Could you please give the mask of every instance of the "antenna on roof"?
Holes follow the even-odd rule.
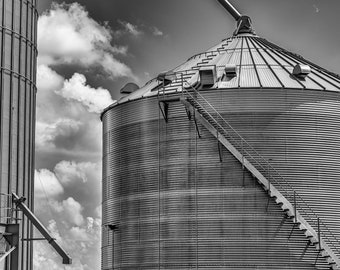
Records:
[[[227,0],[217,0],[234,18],[237,22],[237,28],[234,33],[235,36],[239,34],[255,34],[255,32],[252,27],[252,22],[249,16],[243,15]]]

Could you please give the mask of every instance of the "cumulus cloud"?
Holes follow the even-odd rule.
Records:
[[[96,178],[101,176],[98,174],[99,168],[99,164],[97,164],[89,162],[84,162],[78,163],[71,161],[62,161],[56,165],[54,170],[55,170],[56,175],[61,182],[64,186],[68,186],[72,184],[79,184],[88,182],[90,178],[91,179]]]
[[[63,194],[64,193],[64,189],[63,187],[55,175],[55,174],[46,169],[40,169],[42,170],[35,171],[35,198],[45,198],[46,196],[49,198],[54,198]]]
[[[60,226],[56,220],[51,219],[47,227],[50,232],[57,241],[66,251],[72,258],[72,266],[65,266],[61,264],[61,259],[51,247],[43,242],[38,241],[34,243],[34,269],[39,270],[43,270],[47,269],[58,270],[70,269],[75,270],[91,270],[100,268],[100,250],[101,226],[100,219],[89,217],[86,218],[81,226],[72,226],[66,230],[64,226]]]
[[[152,30],[153,35],[156,36],[162,36],[165,34],[163,32],[156,27],[153,27]]]
[[[88,270],[99,269],[100,265],[100,250],[101,222],[100,217],[93,211],[92,216],[84,216],[85,210],[81,203],[71,196],[64,199],[57,197],[49,197],[48,201],[44,201],[41,197],[36,197],[37,206],[36,212],[51,234],[73,259],[73,264],[67,268],[72,270],[83,269]],[[34,249],[34,265],[36,270],[53,269],[64,269],[60,258],[52,248],[45,242],[36,242]],[[48,172],[48,178],[55,172]],[[58,177],[54,174],[53,178],[59,181]],[[39,234],[37,231],[35,235]]]
[[[73,3],[69,5],[55,3],[49,11],[41,15],[38,22],[38,37],[39,63],[47,65],[70,64],[77,64],[85,67],[96,66],[100,67],[107,74],[113,78],[126,76],[133,77],[131,69],[126,65],[115,58],[114,55],[127,53],[127,46],[111,46],[112,39],[111,30],[107,25],[102,25],[90,18],[88,12],[79,3]],[[135,29],[131,27],[131,32]]]
[[[43,204],[39,203],[36,206],[36,210],[46,221],[57,214],[61,221],[64,219],[68,221],[73,220],[75,225],[80,225],[83,221],[82,215],[89,216],[99,217],[100,215],[99,211],[101,186],[101,163],[65,161],[61,161],[51,170],[43,169],[36,172],[35,183],[37,196],[36,197],[36,202],[43,202]],[[46,209],[46,203],[48,203],[50,207]],[[50,211],[53,211],[52,217]],[[71,218],[75,217],[76,221]]]
[[[77,101],[84,105],[88,110],[90,112],[100,113],[105,108],[114,102],[111,97],[110,93],[107,90],[100,87],[96,89],[92,88],[86,84],[86,80],[85,76],[81,74],[75,73],[72,78],[64,81],[64,86],[60,89],[55,92],[68,100],[72,100]]]
[[[100,87],[95,89],[86,84],[86,80],[85,76],[77,73],[68,80],[59,75],[49,67],[41,64],[38,68],[37,85],[38,83],[37,106],[36,141],[36,145],[38,165],[43,153],[50,154],[59,153],[57,159],[66,159],[68,154],[73,160],[75,155],[79,157],[91,156],[96,155],[100,158],[101,144],[101,124],[98,113],[104,108],[114,102],[111,98],[109,91]],[[45,156],[42,160],[46,160]]]
[[[37,107],[36,140],[35,211],[37,215],[57,240],[71,256],[73,260],[72,266],[64,268],[59,257],[49,246],[46,242],[34,242],[34,269],[39,270],[47,269],[58,270],[64,269],[81,270],[100,269],[101,206],[101,125],[99,114],[102,109],[114,102],[107,89],[89,86],[84,75],[77,73],[70,77],[63,74],[63,67],[67,66],[68,72],[86,68],[88,77],[92,74],[97,74],[98,70],[112,78],[127,76],[133,77],[131,69],[123,63],[117,60],[117,56],[124,57],[128,52],[128,46],[112,46],[112,31],[107,25],[99,23],[90,18],[88,13],[80,4],[74,3],[69,5],[63,4],[54,4],[51,9],[40,16],[39,21],[38,41],[39,53],[39,64],[37,72]],[[131,25],[129,33],[141,31]]]
[[[139,28],[139,27],[129,22],[118,20],[119,24],[124,27],[125,32],[126,32],[134,36],[139,36],[143,34],[143,33]]]
[[[84,218],[82,214],[83,208],[80,204],[80,203],[76,201],[71,197],[69,197],[69,198],[63,201],[62,204],[65,215],[62,215],[68,217],[68,222],[73,225],[81,226],[83,224],[84,220]]]
[[[80,130],[81,122],[70,119],[57,119],[56,122],[49,124],[41,122],[37,122],[36,127],[36,146],[39,150],[39,148],[48,147],[63,146],[68,149],[70,145],[74,143],[71,141],[65,139],[67,138],[75,138],[77,134]]]
[[[38,87],[40,94],[41,92],[43,93],[47,92],[52,89],[58,89],[62,86],[64,79],[63,77],[53,70],[47,66],[42,64],[38,66],[37,75],[37,89]]]

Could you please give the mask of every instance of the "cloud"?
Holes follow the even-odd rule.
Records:
[[[35,212],[57,240],[73,259],[73,264],[64,268],[59,257],[46,242],[34,242],[34,266],[36,270],[50,269],[55,270],[67,269],[78,270],[87,270],[100,269],[101,205],[101,134],[102,130],[99,114],[104,108],[114,102],[111,97],[109,91],[101,87],[93,87],[88,84],[85,76],[78,73],[66,77],[62,72],[65,66],[69,71],[81,68],[86,68],[88,77],[97,74],[98,70],[112,78],[128,76],[133,77],[131,69],[116,58],[128,55],[128,46],[113,45],[111,29],[106,25],[102,25],[90,18],[88,13],[80,4],[74,3],[69,5],[63,4],[54,4],[51,10],[41,15],[39,19],[38,43],[39,51],[39,64],[37,72],[37,106],[36,141]],[[140,29],[131,27],[131,31]],[[34,234],[38,237],[38,231]],[[54,69],[58,70],[59,75]]]
[[[122,26],[123,26],[125,32],[130,34],[134,36],[139,36],[143,34],[143,32],[137,28],[139,27],[135,25],[134,25],[131,23],[124,21],[118,20],[119,24]]]
[[[73,141],[79,132],[82,124],[81,122],[70,119],[57,119],[55,123],[48,124],[41,122],[37,122],[36,127],[36,148],[51,147],[60,147],[67,148],[71,147],[74,143]]]
[[[67,80],[47,66],[39,64],[38,69],[37,83],[38,87],[37,100],[36,146],[38,165],[40,159],[44,162],[49,159],[54,155],[56,160],[71,158],[73,160],[76,154],[78,158],[85,158],[95,155],[100,159],[101,149],[101,124],[98,113],[104,108],[114,102],[111,98],[109,91],[100,87],[96,89],[87,85],[85,76],[77,73],[68,80]]]
[[[35,212],[45,225],[49,223],[48,227],[62,245],[71,255],[74,263],[66,269],[76,270],[80,269],[89,270],[100,268],[100,233],[101,229],[98,209],[101,201],[100,197],[101,185],[101,166],[100,162],[101,150],[101,124],[98,113],[106,99],[112,101],[107,90],[101,88],[95,89],[87,85],[85,77],[79,74],[68,80],[45,65],[39,65],[38,70],[37,118],[36,129],[36,151],[37,165],[51,169],[41,169],[36,172],[35,183]],[[34,256],[34,265],[36,270],[51,269],[59,270],[64,269],[59,256],[49,247],[47,242],[35,243]],[[91,96],[93,100],[87,100],[85,96]],[[97,90],[100,94],[98,99],[96,96]],[[93,160],[99,163],[89,162]]]
[[[134,77],[130,68],[126,65],[115,58],[114,55],[125,55],[127,52],[127,46],[115,46],[111,45],[112,37],[112,30],[106,25],[102,25],[90,18],[88,13],[83,6],[77,3],[73,3],[69,5],[54,3],[49,11],[41,15],[38,21],[38,39],[39,63],[47,65],[74,64],[85,67],[98,66],[107,74],[112,78],[123,77]],[[135,29],[131,27],[131,32]]]
[[[73,100],[79,102],[85,106],[89,112],[101,113],[103,110],[105,108],[114,102],[111,98],[109,91],[100,87],[100,88],[96,89],[92,88],[86,84],[86,80],[85,76],[81,74],[75,73],[69,80],[65,80],[62,88],[55,92],[67,100]]]
[[[320,11],[319,7],[315,4],[313,4],[313,8],[314,8],[316,13],[319,13]]]
[[[63,77],[53,70],[47,66],[42,64],[38,66],[37,75],[37,87],[39,90],[39,92],[43,92],[44,93],[50,91],[48,90],[58,89],[62,86],[64,79]]]
[[[71,161],[62,161],[56,165],[54,170],[58,178],[64,186],[68,186],[74,184],[78,185],[82,183],[87,183],[91,179],[95,178],[96,179],[100,177],[99,170],[100,172],[100,168],[99,164],[88,162],[84,162],[78,163]]]
[[[100,269],[100,249],[101,227],[100,219],[89,217],[87,217],[81,226],[73,226],[67,229],[57,221],[53,219],[50,220],[47,227],[52,235],[62,247],[72,258],[72,265],[68,266],[62,265],[61,259],[51,247],[50,245],[43,242],[38,241],[34,243],[34,269],[39,270],[43,270],[47,269],[58,270],[70,269],[75,270],[87,270]]]
[[[39,196],[35,198],[36,204],[36,212],[51,234],[66,252],[71,256],[73,261],[72,265],[67,267],[67,269],[77,270],[78,269],[91,270],[100,268],[100,248],[101,226],[101,220],[97,215],[84,217],[84,207],[76,200],[72,196],[63,200],[58,197],[49,197],[48,202]],[[65,269],[58,254],[55,252],[47,242],[36,242],[34,245],[34,269],[38,270],[51,269],[60,270]],[[57,179],[53,172],[46,173],[50,178]],[[39,237],[40,234],[36,231],[35,236]]]
[[[48,199],[49,198],[54,198],[59,196],[63,194],[64,193],[64,189],[63,187],[55,175],[55,174],[45,169],[40,169],[42,170],[35,171],[35,198],[41,198],[46,199],[46,195]]]
[[[84,220],[84,219],[82,215],[83,208],[80,204],[80,203],[76,201],[71,197],[69,197],[69,198],[63,201],[62,204],[64,212],[64,214],[63,216],[68,218],[68,222],[73,225],[81,226],[83,224]]]
[[[153,27],[152,30],[153,35],[156,36],[162,36],[165,34],[163,32],[156,27]]]
[[[75,215],[83,212],[85,216],[90,216],[99,217],[101,212],[99,212],[101,201],[100,197],[101,191],[101,163],[65,161],[60,161],[53,170],[42,169],[36,172],[35,183],[37,196],[36,197],[36,210],[42,218],[46,221],[52,217],[56,213],[60,214],[60,219],[67,214],[66,208],[72,209],[76,212],[71,215],[77,216]],[[46,208],[46,203],[50,204],[50,208]],[[54,213],[50,213],[51,209],[53,209]],[[75,201],[80,204],[77,206]],[[69,200],[71,196],[73,200]],[[70,204],[70,208],[66,206]],[[78,221],[76,224],[79,225]]]

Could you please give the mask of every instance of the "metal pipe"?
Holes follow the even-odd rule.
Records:
[[[239,21],[240,20],[242,16],[240,12],[227,0],[216,0],[235,18],[236,21]]]
[[[19,196],[14,193],[12,193],[14,203],[15,203],[18,208],[22,210],[23,214],[27,216],[27,217],[39,231],[45,238],[49,243],[62,258],[63,260],[63,264],[70,264],[72,263],[72,259],[55,240],[50,234],[43,224],[42,224],[29,208],[23,203],[24,199],[25,198],[19,198]]]

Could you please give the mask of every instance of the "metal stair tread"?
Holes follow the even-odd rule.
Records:
[[[198,112],[199,112],[202,117],[206,121],[218,132],[222,135],[226,137],[223,133],[223,128],[219,127],[219,126],[213,116],[210,114],[208,112],[198,101],[193,98],[186,98],[187,102]],[[312,245],[316,246],[320,245],[318,241],[311,241],[316,238],[312,235],[306,235],[306,232],[309,231],[307,228],[300,228],[301,222],[298,222],[294,221],[294,224],[299,226],[298,230],[300,230],[305,233],[306,238],[310,241]],[[292,215],[288,213],[295,209],[284,208],[283,211],[284,212],[291,218],[295,218],[295,215]],[[263,183],[262,187],[268,191],[270,190],[270,185],[268,189],[264,183]],[[285,203],[278,201],[280,202],[276,202],[277,204],[281,206],[281,207],[285,205]],[[323,252],[321,251],[327,252],[323,247],[322,249],[318,249],[319,252]],[[271,196],[271,192],[269,195],[277,200],[277,196]],[[235,150],[238,151],[237,147],[234,146]],[[329,257],[326,258],[332,258],[332,256],[328,255]],[[262,183],[259,178],[258,182]],[[286,199],[285,199],[288,203],[290,201]],[[209,130],[212,134],[212,130],[209,129]],[[271,183],[267,180],[269,182],[269,186]],[[229,144],[233,145],[232,143]],[[336,264],[335,261],[334,264]],[[218,134],[217,137],[218,139]]]

